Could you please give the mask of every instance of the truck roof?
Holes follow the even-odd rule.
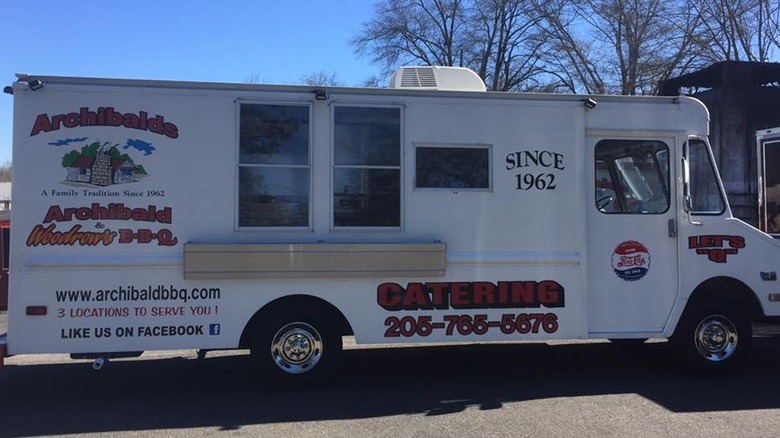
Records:
[[[704,107],[697,99],[685,96],[634,96],[594,94],[540,93],[536,92],[462,91],[398,88],[381,88],[299,85],[264,84],[190,81],[147,79],[102,78],[93,77],[53,76],[17,73],[18,80],[13,86],[25,86],[30,81],[38,80],[45,84],[54,84],[88,86],[109,86],[192,90],[239,91],[306,92],[323,91],[329,94],[408,96],[429,97],[433,96],[509,100],[532,100],[581,102],[590,97],[600,102],[619,101],[638,101],[673,104],[685,101],[695,102]]]

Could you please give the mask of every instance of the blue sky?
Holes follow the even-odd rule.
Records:
[[[87,0],[72,2],[43,0],[39,2],[4,2],[0,12],[0,86],[5,87],[15,80],[15,73],[62,76],[103,77],[226,82],[244,82],[252,76],[268,83],[297,83],[305,75],[321,71],[336,74],[338,80],[348,85],[359,86],[366,78],[381,73],[367,58],[358,59],[348,41],[373,14],[375,1],[371,0],[315,0],[197,1],[167,0],[123,2]],[[12,96],[0,93],[0,163],[11,161],[12,127]]]

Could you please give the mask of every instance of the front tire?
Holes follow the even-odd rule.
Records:
[[[689,310],[684,314],[672,339],[672,344],[685,365],[695,371],[716,375],[730,372],[743,365],[752,344],[752,329],[749,321],[744,311],[738,305],[709,305],[697,306]]]
[[[291,308],[266,314],[252,335],[250,349],[253,365],[260,381],[263,385],[283,389],[303,389],[321,382],[333,372],[341,355],[342,347],[342,336],[335,330],[334,322],[327,317],[327,312],[304,308]]]

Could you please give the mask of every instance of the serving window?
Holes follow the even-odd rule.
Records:
[[[310,222],[310,105],[290,104],[265,104],[241,103],[240,108],[239,145],[238,218],[238,227],[308,227]]]
[[[401,227],[401,107],[335,106],[334,111],[333,198],[333,227]]]

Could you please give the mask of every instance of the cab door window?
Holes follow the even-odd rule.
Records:
[[[658,141],[636,140],[602,140],[595,145],[595,206],[601,212],[607,214],[661,214],[666,212],[670,206],[669,183],[669,152],[665,143]]]

